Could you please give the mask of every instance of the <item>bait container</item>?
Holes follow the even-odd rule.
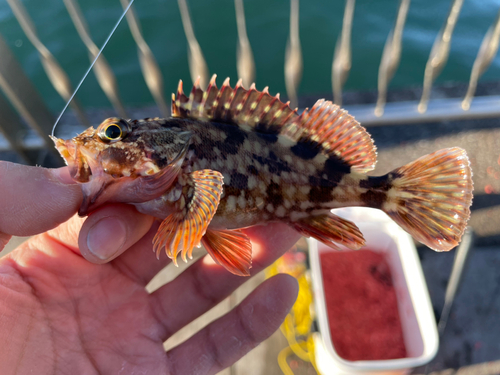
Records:
[[[324,375],[371,374],[404,374],[414,367],[425,365],[433,359],[439,349],[438,333],[430,299],[421,266],[412,237],[402,229],[381,211],[367,208],[348,208],[335,210],[335,214],[356,223],[366,239],[366,247],[373,251],[383,254],[391,272],[397,299],[397,306],[400,317],[407,357],[387,360],[368,360],[350,361],[340,357],[335,350],[331,337],[326,306],[320,260],[321,252],[336,251],[311,238],[308,241],[311,270],[319,332],[314,336],[316,361],[319,370]]]

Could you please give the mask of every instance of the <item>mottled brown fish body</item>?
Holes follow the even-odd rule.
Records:
[[[196,83],[188,97],[182,91],[182,82],[172,100],[172,119],[159,118],[127,121],[115,118],[107,119],[95,131],[92,127],[70,141],[55,139],[56,146],[71,168],[73,178],[82,184],[84,199],[80,212],[83,216],[105,202],[121,202],[134,204],[139,211],[164,219],[153,242],[158,257],[162,248],[175,263],[178,254],[186,261],[195,246],[202,243],[216,262],[238,275],[248,275],[251,264],[251,243],[241,228],[273,221],[285,222],[304,235],[312,237],[334,248],[358,249],[364,245],[363,236],[355,224],[332,214],[332,207],[365,206],[383,210],[418,240],[438,251],[449,250],[458,243],[466,226],[472,197],[472,174],[465,151],[458,148],[440,150],[379,177],[368,177],[366,173],[375,168],[376,150],[369,135],[352,116],[329,101],[320,100],[300,115],[265,89],[261,92],[252,87],[244,89],[240,82],[232,89],[227,79],[219,90],[213,77],[206,92]]]
[[[209,121],[203,122],[183,119],[165,121],[163,126],[180,128],[192,133],[190,149],[192,154],[186,158],[184,170],[197,170],[210,169],[219,171],[224,176],[224,188],[216,214],[209,227],[224,229],[230,229],[246,227],[272,220],[292,221],[333,208],[351,206],[370,206],[372,202],[361,197],[368,190],[359,186],[361,180],[367,181],[364,175],[350,171],[350,167],[334,156],[328,156],[308,144],[298,145],[287,137],[276,134],[266,134],[242,129],[231,124]]]

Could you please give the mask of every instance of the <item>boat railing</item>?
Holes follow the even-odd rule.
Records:
[[[388,87],[399,65],[402,48],[402,37],[411,0],[400,0],[393,28],[389,33],[383,51],[378,74],[378,97],[375,103],[347,106],[348,110],[365,126],[375,126],[500,116],[500,96],[475,96],[478,79],[489,67],[497,52],[500,38],[500,12],[484,37],[471,70],[467,94],[462,98],[432,98],[431,91],[433,83],[447,63],[454,30],[463,4],[463,0],[454,0],[431,49],[425,69],[420,100],[405,102],[387,102]],[[13,151],[26,162],[33,164],[38,161],[30,150],[45,149],[49,152],[54,152],[49,137],[56,115],[49,110],[44,100],[38,93],[30,79],[25,73],[6,42],[0,34],[0,88],[4,95],[0,95],[0,151]],[[51,83],[60,96],[66,101],[71,97],[74,87],[66,72],[40,38],[30,16],[20,0],[6,0],[28,39],[38,51],[41,63]],[[142,74],[160,112],[165,116],[169,116],[169,106],[165,98],[162,71],[142,33],[139,19],[132,6],[125,17],[136,45]],[[351,69],[351,36],[355,0],[346,0],[341,31],[336,42],[331,74],[334,103],[342,104],[342,91]],[[298,87],[301,80],[303,66],[299,30],[299,0],[290,0],[290,28],[284,63],[284,77],[287,94],[292,106],[298,106]],[[247,36],[243,0],[234,0],[237,29],[237,73],[242,78],[244,86],[248,87],[255,77],[255,63],[250,42]],[[177,0],[187,41],[190,74],[193,81],[200,76],[202,86],[208,84],[209,72],[200,45],[197,40],[186,0]],[[94,66],[97,81],[119,116],[127,117],[127,110],[121,99],[113,70],[102,55]],[[76,0],[62,0],[77,31],[87,50],[91,62],[100,50],[92,39],[84,16]],[[91,124],[85,110],[77,100],[72,100],[71,108],[79,122],[86,127]],[[120,0],[125,9],[128,4],[128,0]]]

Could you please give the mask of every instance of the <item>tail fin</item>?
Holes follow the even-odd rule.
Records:
[[[465,150],[458,148],[449,148],[435,152],[397,169],[388,175],[393,178],[391,183],[392,187],[383,208],[386,213],[417,240],[437,251],[448,251],[457,245],[461,238],[470,215],[470,207],[472,200],[473,183],[471,178],[472,174]]]

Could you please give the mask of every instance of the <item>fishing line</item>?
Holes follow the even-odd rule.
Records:
[[[55,129],[66,110],[90,72],[106,46],[118,27],[135,0],[130,0],[129,4],[124,10],[124,11],[113,28],[102,46],[86,72],[69,99],[66,103],[59,116],[53,126],[51,135],[54,136]]]

